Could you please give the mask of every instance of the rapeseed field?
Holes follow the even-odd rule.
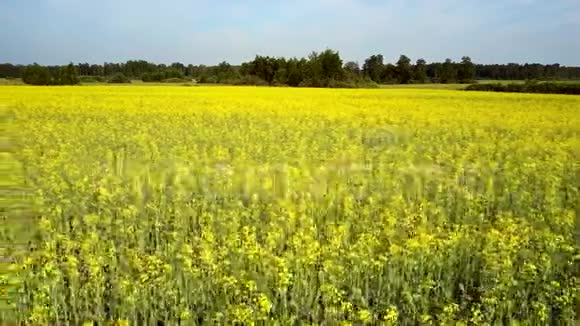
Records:
[[[579,312],[579,214],[580,98],[571,96],[464,92],[447,90],[392,89],[352,90],[233,87],[121,86],[51,87],[0,86],[0,104],[3,108],[3,160],[10,169],[11,186],[23,190],[14,209],[6,205],[2,237],[19,248],[9,249],[14,260],[0,269],[6,298],[0,318],[34,325],[55,324],[180,325],[215,324],[262,325],[516,325],[572,325]]]

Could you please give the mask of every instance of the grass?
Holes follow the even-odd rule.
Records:
[[[501,83],[499,84],[505,85],[515,83],[522,83],[522,84],[526,81],[524,80],[477,80],[477,83],[484,84]]]
[[[24,85],[24,84],[20,78],[12,79],[0,78],[0,86],[5,85]]]

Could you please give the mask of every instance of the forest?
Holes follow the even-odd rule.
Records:
[[[52,85],[75,84],[82,82],[128,82],[132,79],[139,79],[145,82],[174,82],[194,80],[200,83],[246,85],[275,85],[321,87],[369,87],[377,84],[448,83],[471,83],[477,80],[571,80],[580,79],[580,67],[569,67],[556,64],[541,64],[537,63],[480,64],[474,63],[469,56],[463,56],[458,62],[448,58],[443,62],[427,63],[422,57],[414,61],[406,55],[401,55],[396,63],[386,62],[382,54],[370,55],[362,64],[352,61],[344,62],[338,51],[327,49],[320,52],[313,52],[302,58],[287,58],[256,55],[253,60],[237,65],[233,65],[225,61],[213,66],[186,64],[178,62],[170,64],[158,64],[142,60],[132,60],[122,63],[109,63],[97,64],[81,63],[58,66],[42,66],[35,63],[31,65],[0,64],[0,78],[22,78],[25,83],[40,85]]]

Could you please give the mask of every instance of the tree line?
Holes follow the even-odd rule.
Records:
[[[35,85],[74,85],[80,82],[76,67],[72,63],[65,66],[58,66],[46,67],[35,64],[27,66],[22,70],[21,76],[24,83]]]
[[[527,81],[524,83],[510,83],[506,84],[498,83],[493,83],[473,84],[466,87],[465,90],[470,91],[504,92],[519,93],[530,93],[553,94],[580,95],[580,83],[552,82],[547,82]]]
[[[428,63],[422,58],[413,61],[405,55],[401,55],[396,63],[386,63],[382,54],[372,55],[361,64],[353,61],[344,62],[337,51],[327,49],[321,52],[313,52],[305,58],[294,58],[274,57],[257,55],[253,60],[235,66],[225,61],[213,66],[185,64],[177,62],[169,65],[152,63],[144,60],[130,60],[124,63],[112,63],[96,64],[82,63],[59,66],[24,65],[0,64],[0,78],[22,78],[25,83],[43,85],[75,84],[81,81],[107,81],[114,82],[118,80],[141,79],[146,82],[183,81],[195,79],[199,83],[214,83],[260,85],[277,85],[323,87],[362,87],[381,84],[436,83],[470,83],[478,79],[511,80],[547,80],[580,79],[580,67],[568,67],[557,64],[518,64],[514,63],[486,65],[473,63],[470,57],[464,56],[457,62],[447,58],[444,62]]]

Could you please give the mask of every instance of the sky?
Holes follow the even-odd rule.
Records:
[[[330,48],[339,51],[344,61],[357,61],[361,63],[372,54],[383,54],[385,61],[395,62],[402,53],[414,60],[423,58],[430,62],[451,58],[456,61],[467,54],[475,63],[536,63],[580,66],[580,0],[294,0],[290,1],[270,0],[0,0],[0,62],[48,64],[122,62],[132,59],[142,59],[158,63],[215,64],[225,60],[234,65],[250,60],[257,54],[270,56],[305,57],[311,52]]]

